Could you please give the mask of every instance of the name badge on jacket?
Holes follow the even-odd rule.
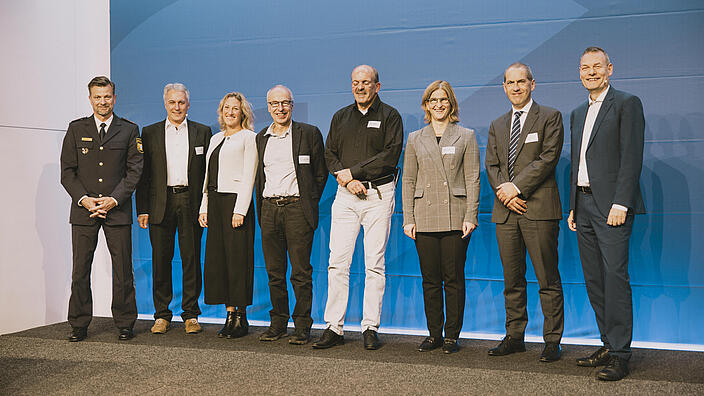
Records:
[[[455,154],[455,146],[445,146],[443,147],[442,148],[442,153],[443,155],[450,154]]]
[[[195,154],[198,155],[203,155],[204,151],[204,147],[202,146],[199,146],[195,147]]]
[[[299,155],[299,164],[310,164],[310,156],[308,155]]]
[[[526,138],[525,143],[539,142],[538,141],[538,133],[536,132],[532,133],[529,133]]]
[[[380,128],[381,124],[381,121],[368,121],[367,129],[368,128]]]

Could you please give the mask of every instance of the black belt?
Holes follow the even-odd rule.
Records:
[[[300,201],[300,197],[298,196],[280,196],[278,197],[266,197],[264,198],[265,200],[274,204],[280,207],[288,205],[288,204]]]
[[[580,191],[583,193],[588,194],[592,194],[592,189],[588,186],[577,186],[578,191]]]
[[[394,181],[394,174],[390,174],[373,180],[367,181],[361,181],[362,184],[368,189],[377,189],[377,186],[380,186]]]
[[[167,191],[170,193],[177,194],[190,191],[189,190],[189,188],[190,187],[181,185],[182,186],[167,186]]]

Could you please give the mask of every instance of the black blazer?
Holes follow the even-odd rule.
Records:
[[[81,197],[86,196],[97,198],[110,196],[118,200],[118,205],[109,211],[104,225],[126,225],[132,223],[132,201],[131,197],[140,178],[143,166],[143,158],[139,136],[139,129],[137,125],[115,115],[103,141],[100,138],[92,115],[71,122],[64,138],[61,153],[61,183],[72,198],[70,213],[70,223],[78,225],[94,225],[98,218],[90,218],[90,212],[77,204]]]
[[[320,130],[312,125],[293,121],[291,130],[292,136],[292,152],[298,186],[304,213],[313,230],[317,228],[319,215],[319,201],[327,181],[328,173],[325,163],[323,140]],[[258,160],[257,175],[255,183],[256,199],[256,204],[258,219],[261,225],[261,213],[262,195],[266,179],[265,176],[263,159],[266,146],[269,136],[265,136],[268,127],[261,130],[256,136],[256,142],[258,154]],[[299,164],[300,155],[308,155],[310,159],[309,164]]]
[[[167,186],[167,170],[165,140],[165,119],[163,121],[144,127],[142,131],[142,139],[144,147],[144,172],[137,188],[136,196],[137,214],[149,214],[149,224],[160,224],[163,220],[166,206]],[[189,139],[188,174],[189,196],[193,221],[197,222],[202,193],[206,163],[205,158],[212,134],[210,127],[187,119]]]
[[[642,103],[638,97],[610,87],[596,118],[587,148],[586,157],[590,186],[598,208],[602,215],[607,216],[613,203],[628,207],[630,213],[645,213],[645,208],[641,193],[639,181],[642,167],[643,157],[645,123]],[[575,210],[577,179],[583,130],[589,104],[585,102],[571,113],[571,134],[572,138],[571,161],[571,180],[570,209]]]

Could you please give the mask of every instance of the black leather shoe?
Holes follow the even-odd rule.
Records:
[[[290,338],[289,336],[289,344],[299,345],[303,345],[307,343],[309,341],[310,335],[310,330],[308,329],[303,330],[297,329],[296,329],[294,333]]]
[[[609,352],[608,348],[603,346],[588,357],[577,358],[576,362],[578,366],[587,367],[596,367],[605,365],[609,362],[610,358]]]
[[[126,341],[131,339],[134,338],[134,333],[132,328],[121,328],[120,327],[119,332],[118,340],[122,341]]]
[[[83,327],[76,327],[71,329],[73,330],[72,331],[68,338],[69,343],[70,342],[76,342],[83,341],[87,336],[87,328]]]
[[[218,337],[222,338],[227,337],[229,336],[232,331],[234,327],[235,321],[235,312],[233,311],[227,311],[227,317],[225,323],[223,327],[218,333]]]
[[[380,348],[381,344],[379,340],[377,332],[370,329],[368,329],[363,332],[364,346],[365,350],[376,350]]]
[[[628,361],[625,360],[617,356],[612,355],[607,365],[596,374],[597,379],[605,381],[616,381],[620,380],[625,377],[629,374]]]
[[[445,354],[449,354],[453,353],[458,352],[460,348],[457,340],[455,339],[445,338],[443,344],[442,349]]]
[[[234,326],[232,331],[225,337],[229,339],[234,338],[239,338],[244,336],[248,334],[248,322],[246,316],[246,312],[238,311],[235,314]]]
[[[557,361],[560,359],[561,351],[560,344],[558,343],[549,342],[545,344],[545,345],[540,357],[540,362],[545,362],[545,363]]]
[[[441,337],[436,337],[428,336],[430,337],[426,337],[424,341],[419,345],[418,350],[418,351],[423,352],[431,351],[440,347],[443,345],[443,338]]]
[[[334,346],[344,344],[344,337],[335,333],[335,332],[328,328],[323,333],[320,339],[314,343],[313,343],[312,347],[315,349],[325,349],[330,348]]]
[[[286,328],[281,329],[270,326],[266,331],[259,336],[259,341],[275,341],[287,335],[287,331]]]
[[[489,350],[488,353],[489,356],[503,356],[518,352],[525,352],[525,345],[523,340],[514,338],[507,334],[498,346]]]

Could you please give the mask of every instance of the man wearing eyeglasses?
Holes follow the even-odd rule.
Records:
[[[645,213],[639,182],[643,159],[645,121],[642,103],[638,97],[609,86],[613,67],[606,52],[598,47],[588,47],[580,58],[579,70],[581,82],[589,93],[588,99],[571,113],[571,133],[572,139],[570,213],[567,221],[570,229],[577,232],[577,239],[588,296],[594,311],[603,346],[590,356],[577,359],[577,365],[589,367],[607,366],[597,372],[597,379],[610,381],[619,380],[628,375],[633,325],[632,297],[628,271],[629,243],[635,214]]]
[[[312,347],[319,349],[329,348],[343,343],[343,327],[348,301],[350,277],[349,271],[360,226],[364,228],[365,271],[363,308],[361,325],[365,348],[369,350],[378,349],[380,345],[377,333],[380,322],[381,309],[385,285],[385,253],[394,206],[395,184],[395,170],[403,145],[403,127],[401,117],[397,110],[381,101],[378,96],[380,85],[377,70],[367,65],[359,65],[351,73],[352,89],[356,102],[337,111],[332,119],[326,142],[325,156],[328,169],[339,183],[331,214],[330,251],[328,274],[328,295],[324,317],[327,327],[322,336]]]
[[[560,343],[564,325],[563,291],[558,266],[558,244],[559,222],[562,217],[561,204],[555,176],[555,169],[561,154],[564,130],[561,113],[553,108],[540,105],[531,99],[535,84],[531,69],[526,65],[518,62],[509,66],[504,73],[503,89],[512,105],[511,109],[491,123],[488,139],[485,165],[488,179],[495,193],[492,222],[496,224],[497,241],[503,268],[505,286],[506,336],[498,346],[487,351],[490,356],[501,356],[525,351],[524,334],[528,322],[527,309],[526,250],[530,256],[538,283],[541,306],[544,317],[543,334],[545,344],[539,362],[552,362],[560,359]]]
[[[261,229],[262,248],[269,281],[269,289],[272,306],[270,327],[259,337],[260,341],[274,341],[286,336],[289,317],[289,305],[286,279],[287,267],[287,253],[291,263],[291,280],[296,300],[292,316],[295,328],[294,335],[288,339],[289,344],[302,345],[308,342],[313,321],[311,316],[312,298],[312,267],[310,261],[314,233],[318,223],[318,204],[327,180],[327,169],[325,165],[322,134],[316,126],[292,121],[293,96],[290,90],[282,85],[276,85],[267,92],[267,106],[273,121],[271,125],[261,130],[256,137],[259,163],[255,185],[257,213]]]

